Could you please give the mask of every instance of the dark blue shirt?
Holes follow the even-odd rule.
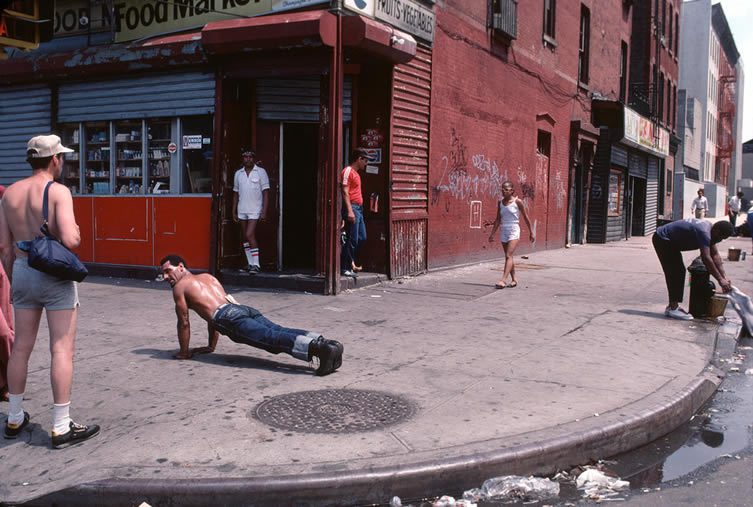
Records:
[[[712,224],[707,221],[690,218],[690,219],[675,221],[660,227],[656,230],[657,236],[664,240],[670,241],[678,250],[685,251],[699,249],[703,247],[710,248],[711,244],[711,230]]]

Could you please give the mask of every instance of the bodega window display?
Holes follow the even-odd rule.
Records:
[[[84,122],[59,125],[65,145],[76,151],[67,155],[61,180],[74,194],[97,195],[151,195],[206,193],[211,193],[211,169],[213,144],[211,115],[196,116]]]

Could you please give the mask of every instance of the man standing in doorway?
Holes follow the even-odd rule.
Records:
[[[240,221],[243,229],[245,241],[243,246],[249,267],[243,270],[251,274],[260,273],[260,256],[259,247],[256,237],[256,229],[258,222],[266,219],[268,207],[269,179],[266,171],[255,163],[255,152],[249,148],[242,148],[241,153],[244,165],[234,174],[233,199],[233,218],[236,223]]]
[[[0,204],[0,255],[3,266],[11,282],[15,319],[15,338],[8,366],[9,409],[4,435],[8,440],[17,438],[29,423],[30,415],[23,410],[22,403],[26,387],[29,361],[36,339],[42,313],[46,311],[51,357],[50,375],[53,394],[52,448],[62,448],[79,443],[99,433],[98,425],[85,426],[72,421],[69,413],[73,376],[73,359],[79,301],[76,282],[63,280],[28,266],[27,253],[29,241],[38,236],[43,222],[43,197],[48,186],[49,230],[68,248],[77,248],[81,240],[80,230],[75,220],[73,202],[69,188],[52,182],[61,175],[64,162],[63,155],[74,151],[63,146],[59,137],[54,135],[32,137],[27,146],[27,159],[32,169],[32,175],[13,184],[7,189]]]
[[[342,248],[341,257],[341,273],[345,276],[356,277],[355,266],[355,259],[358,249],[362,242],[366,240],[366,229],[363,214],[363,202],[360,173],[367,165],[368,155],[366,151],[360,148],[353,151],[350,158],[350,164],[341,171],[341,188],[343,199],[342,215],[345,225],[345,242]]]
[[[705,218],[707,213],[708,207],[708,201],[704,194],[704,191],[701,187],[697,192],[698,197],[693,200],[690,212],[694,214],[695,218],[700,219]]]

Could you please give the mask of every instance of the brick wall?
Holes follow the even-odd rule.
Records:
[[[518,2],[518,38],[508,45],[495,38],[487,27],[486,3],[449,0],[436,5],[437,27],[433,51],[431,127],[430,142],[429,267],[500,257],[502,252],[498,239],[488,242],[491,226],[484,224],[494,220],[502,181],[512,180],[518,195],[526,202],[536,231],[537,243],[530,245],[527,229],[523,223],[519,253],[540,249],[561,247],[565,245],[569,186],[570,122],[578,119],[590,124],[591,94],[615,100],[619,98],[620,41],[630,41],[630,14],[623,11],[622,0],[587,0],[582,3],[591,9],[590,79],[586,89],[577,84],[579,28],[582,2],[570,0],[557,1],[555,48],[545,44],[542,37],[543,0]],[[552,135],[549,164],[537,154],[537,137],[540,129]]]

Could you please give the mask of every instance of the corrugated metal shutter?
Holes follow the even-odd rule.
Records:
[[[629,152],[629,174],[632,176],[641,178],[645,179],[647,176],[647,164],[646,157],[644,154],[637,152]]]
[[[29,139],[37,135],[51,133],[51,93],[49,87],[42,85],[23,85],[25,86],[4,87],[0,88],[0,184],[7,185],[29,175],[32,171],[25,159],[26,146]]]
[[[215,77],[213,73],[197,72],[150,75],[135,78],[60,84],[59,91],[58,122],[62,122],[167,117],[208,114],[214,112],[215,96]]]
[[[299,121],[318,122],[320,106],[320,76],[315,76],[290,79],[276,79],[266,78],[257,80],[256,85],[257,119],[279,121]],[[352,80],[349,75],[344,78],[343,95],[343,122],[350,122],[352,117]]]
[[[587,217],[586,239],[588,243],[605,243],[607,234],[607,208],[608,176],[611,165],[610,161],[612,150],[608,136],[608,129],[602,128],[596,150],[591,178],[591,184],[588,204]]]
[[[425,272],[427,265],[429,140],[431,88],[432,54],[429,48],[419,47],[413,61],[395,66],[393,72],[392,97],[390,163],[390,218],[391,222],[390,247],[390,276],[395,277]]]
[[[659,161],[657,158],[648,156],[647,172],[646,197],[646,212],[645,217],[644,235],[649,235],[655,233],[658,215],[659,170]]]
[[[611,153],[610,162],[615,165],[618,165],[622,167],[628,167],[628,153],[626,148],[617,144],[613,144],[611,148]]]

